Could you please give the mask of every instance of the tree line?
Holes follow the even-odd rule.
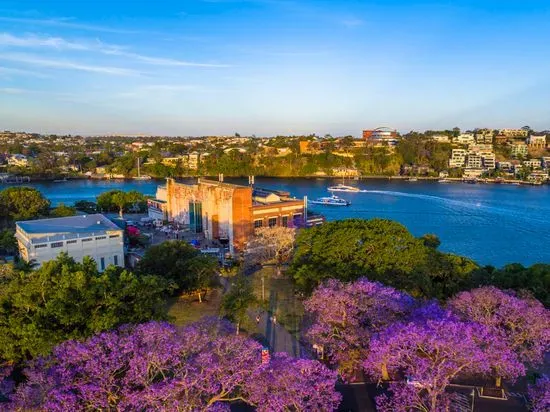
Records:
[[[348,282],[366,276],[370,279],[406,292],[415,297],[444,300],[461,291],[487,285],[492,285],[505,289],[512,289],[522,293],[529,293],[550,308],[550,265],[540,263],[527,268],[520,264],[510,264],[498,269],[491,266],[482,266],[469,258],[436,250],[440,243],[436,235],[428,234],[418,238],[413,236],[405,227],[397,222],[383,219],[349,219],[331,222],[306,230],[300,231],[296,238],[296,246],[289,272],[299,290],[308,293],[324,281],[332,278]]]

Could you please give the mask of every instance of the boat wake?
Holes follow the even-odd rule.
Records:
[[[510,217],[517,218],[521,220],[530,220],[543,223],[547,223],[546,219],[540,219],[531,215],[528,216],[522,213],[519,213],[513,210],[492,206],[482,204],[479,202],[470,202],[423,194],[394,191],[376,190],[363,190],[360,192],[365,193],[390,196],[401,197],[414,198],[442,203],[446,207],[452,209],[453,207],[479,211],[489,214],[504,215]]]

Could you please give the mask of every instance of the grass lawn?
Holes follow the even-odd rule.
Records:
[[[202,303],[199,303],[197,295],[170,298],[167,302],[168,310],[168,314],[175,325],[182,326],[196,321],[205,316],[218,316],[222,294],[222,289],[214,289],[209,291],[203,299]]]
[[[286,278],[284,274],[279,278],[275,277],[276,271],[274,267],[265,267],[252,274],[251,279],[255,295],[261,303],[262,297],[262,274],[264,278],[265,290],[265,300],[261,306],[268,311],[275,313],[277,318],[277,322],[281,324],[292,334],[299,337],[302,322],[304,313],[304,308],[300,299],[296,297],[294,290],[294,286],[291,280]]]

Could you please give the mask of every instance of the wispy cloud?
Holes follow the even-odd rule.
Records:
[[[28,94],[33,92],[25,89],[17,88],[0,88],[0,93],[3,94],[16,94],[14,95],[21,94]]]
[[[130,69],[107,66],[100,66],[84,64],[79,63],[66,60],[55,60],[38,57],[31,55],[12,53],[2,54],[2,59],[15,62],[29,64],[37,66],[72,70],[122,76],[136,76],[141,74],[140,72]]]
[[[123,29],[105,26],[81,23],[76,22],[68,18],[59,18],[39,19],[31,18],[9,17],[4,17],[0,17],[0,21],[25,24],[34,25],[50,26],[54,27],[69,28],[78,30],[126,34],[133,34],[140,33],[140,31]]]
[[[1,67],[0,65],[0,76],[7,77],[11,77],[14,75],[29,76],[41,78],[46,78],[51,77],[42,73],[30,70],[8,67]]]
[[[200,87],[196,85],[176,84],[156,84],[154,85],[148,85],[142,86],[142,90],[153,91],[165,91],[172,92],[185,91],[196,90]]]
[[[230,65],[224,64],[193,62],[161,57],[149,56],[128,51],[122,46],[106,44],[98,40],[91,42],[76,41],[71,41],[58,37],[44,37],[33,35],[22,37],[15,36],[9,33],[0,33],[0,46],[27,48],[49,48],[61,50],[86,51],[101,53],[102,54],[129,58],[149,64],[167,66],[192,67],[217,68],[230,67]]]
[[[103,51],[104,54],[113,55],[130,58],[150,64],[157,65],[169,66],[192,67],[217,68],[224,68],[231,67],[231,65],[226,64],[208,63],[204,63],[185,61],[174,59],[169,58],[155,57],[143,55],[122,50],[113,50],[107,51]]]
[[[43,37],[32,35],[24,37],[18,37],[8,33],[0,33],[0,45],[3,46],[29,48],[36,48],[41,47],[54,48],[62,50],[89,50],[95,46],[82,43],[71,42],[59,37]]]
[[[341,20],[341,24],[349,28],[352,28],[360,26],[364,24],[364,21],[358,18],[352,17],[350,18],[348,18]]]
[[[120,92],[113,95],[111,97],[120,98],[135,98],[139,97],[141,98],[145,97],[149,98],[156,95],[169,95],[177,93],[192,92],[198,92],[203,93],[214,92],[215,90],[204,87],[200,85],[190,84],[152,84],[150,85],[141,85],[130,91]]]

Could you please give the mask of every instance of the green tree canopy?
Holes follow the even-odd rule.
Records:
[[[525,267],[520,264],[516,263],[504,266],[502,269],[496,269],[492,267],[486,267],[482,270],[478,271],[475,281],[476,286],[493,285],[502,289],[511,289],[520,292],[527,292],[531,294],[538,300],[543,303],[546,307],[550,307],[550,264],[536,264],[529,267]]]
[[[51,211],[51,216],[56,217],[63,217],[72,216],[76,215],[76,208],[67,206],[62,203],[55,208]]]
[[[12,222],[20,220],[28,220],[47,215],[50,207],[50,202],[36,189],[28,187],[11,187],[0,191],[0,217]]]
[[[145,196],[139,192],[134,190],[127,192],[119,190],[111,190],[113,191],[108,191],[101,194],[97,197],[97,205],[100,210],[105,211],[118,211],[121,217],[122,217],[124,211],[128,210],[133,206],[137,204],[143,204],[145,201]]]
[[[13,254],[17,251],[18,247],[17,246],[17,242],[14,236],[14,231],[9,229],[5,229],[0,231],[0,254],[9,254],[9,255]]]
[[[416,238],[402,225],[393,221],[381,219],[362,220],[358,218],[332,222],[300,232],[296,240],[297,247],[290,271],[299,289],[309,292],[325,279],[333,278],[343,281],[351,281],[364,276],[410,293],[415,296],[435,297],[443,299],[464,288],[468,287],[471,273],[479,267],[472,260],[439,252],[432,247],[426,246],[424,238]]]
[[[247,312],[248,308],[255,304],[256,300],[251,283],[247,278],[242,275],[240,275],[233,280],[230,290],[223,296],[221,308],[223,315],[233,322],[237,324],[237,333],[238,335],[242,323],[248,318]]]
[[[201,289],[207,288],[212,284],[214,275],[216,273],[217,263],[214,259],[203,255],[196,249],[187,242],[178,240],[171,240],[151,247],[147,250],[143,258],[139,263],[137,269],[140,273],[156,275],[167,279],[177,291],[192,292],[197,291],[199,294]]]
[[[68,339],[82,339],[100,331],[108,330],[126,323],[138,323],[154,319],[166,319],[166,310],[164,306],[164,297],[168,286],[166,281],[159,277],[147,275],[138,275],[110,265],[103,273],[98,273],[96,262],[86,257],[82,263],[77,263],[65,254],[61,254],[56,260],[45,263],[40,269],[27,273],[16,274],[6,283],[0,283],[0,359],[15,361],[46,354],[58,343]]]

